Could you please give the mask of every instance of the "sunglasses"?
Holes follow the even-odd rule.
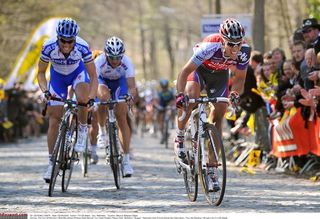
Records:
[[[111,56],[107,55],[108,58],[112,60],[121,60],[123,56]]]
[[[228,42],[226,41],[227,46],[232,47],[238,46],[238,47],[243,43],[241,42],[235,42],[237,43],[233,42]]]
[[[59,38],[59,41],[63,44],[71,44],[75,42],[75,39],[68,40],[61,38]]]
[[[310,33],[313,29],[312,28],[308,28],[308,29],[302,31],[302,33]]]

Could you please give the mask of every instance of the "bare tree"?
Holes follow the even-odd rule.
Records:
[[[146,50],[145,45],[146,41],[145,36],[145,28],[143,22],[143,17],[142,19],[143,12],[142,8],[141,3],[140,1],[137,1],[138,6],[138,10],[139,20],[138,18],[139,27],[141,50],[142,66],[144,79],[147,79],[146,62],[146,56],[145,58]]]
[[[264,0],[255,0],[254,3],[254,9],[253,28],[253,39],[254,49],[259,51],[264,52],[265,48],[264,38],[265,34],[265,30],[264,28],[265,24],[264,17]]]

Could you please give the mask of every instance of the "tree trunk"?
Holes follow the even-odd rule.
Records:
[[[264,53],[265,48],[265,44],[264,40],[265,32],[264,25],[265,27],[264,14],[264,0],[255,0],[254,5],[254,9],[253,28],[253,41],[254,49]]]
[[[216,14],[221,14],[221,1],[220,0],[216,0],[215,3]]]
[[[145,32],[143,24],[142,15],[143,15],[140,1],[138,1],[139,21],[140,38],[141,48],[142,67],[143,69],[143,78],[146,79],[147,79],[146,63],[145,50],[146,52],[145,46],[146,42],[145,37]]]

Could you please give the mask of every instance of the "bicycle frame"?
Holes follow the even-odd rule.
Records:
[[[52,158],[54,169],[52,173],[49,188],[49,196],[53,196],[52,195],[56,181],[56,178],[61,170],[63,171],[62,176],[62,192],[67,191],[69,184],[72,172],[74,159],[74,154],[73,147],[77,140],[78,132],[77,134],[78,118],[77,120],[78,105],[75,101],[69,100],[64,101],[58,98],[51,98],[57,101],[64,102],[64,112],[61,121],[59,125],[59,130],[56,142],[54,146],[54,150]],[[75,117],[75,125],[74,130],[76,130],[75,134],[70,132],[68,125]],[[70,159],[70,164],[68,163]]]
[[[100,105],[103,105],[108,106],[108,117],[107,126],[109,130],[109,140],[110,144],[109,148],[110,152],[110,156],[108,157],[107,158],[107,163],[109,163],[113,172],[115,184],[118,190],[119,188],[120,190],[120,170],[122,174],[122,165],[121,167],[122,160],[122,156],[120,152],[120,148],[118,135],[118,131],[117,122],[114,110],[115,105],[118,103],[122,103],[127,102],[127,99],[120,99],[112,100],[112,99],[105,102],[100,102]]]
[[[226,178],[226,168],[224,150],[222,141],[218,132],[214,125],[210,124],[209,125],[206,108],[209,102],[216,103],[220,102],[229,103],[229,99],[224,97],[211,98],[207,97],[202,97],[189,100],[187,96],[185,109],[182,114],[183,115],[178,118],[181,122],[185,117],[189,102],[190,103],[197,103],[197,108],[192,111],[188,123],[187,134],[189,145],[187,149],[187,162],[180,160],[178,160],[178,172],[183,174],[187,193],[190,200],[194,202],[197,198],[198,190],[198,176],[200,176],[201,185],[207,199],[210,204],[220,205],[224,195]],[[221,189],[214,191],[208,189],[207,175],[209,166],[212,165],[213,160],[213,166],[217,168],[222,168],[222,180]],[[219,154],[220,156],[219,147],[221,151],[221,164]],[[218,195],[214,194],[218,191]]]

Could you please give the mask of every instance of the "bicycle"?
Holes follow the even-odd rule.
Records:
[[[200,178],[201,186],[206,198],[209,203],[218,206],[220,205],[223,199],[226,187],[226,179],[227,175],[226,164],[226,158],[223,143],[219,132],[214,125],[209,123],[207,120],[207,108],[208,103],[217,103],[221,102],[225,103],[229,103],[229,99],[224,97],[210,98],[208,96],[191,99],[186,98],[186,105],[190,103],[198,103],[197,108],[192,111],[185,134],[185,143],[187,159],[186,162],[176,159],[175,160],[178,172],[183,175],[187,195],[190,201],[196,201],[198,194],[198,178]],[[220,186],[220,190],[216,191],[209,191],[208,180],[208,176],[209,160],[213,161],[213,167],[217,169],[216,174],[219,176],[216,176]],[[177,119],[183,120],[186,114],[187,106],[186,107],[182,115]]]
[[[74,148],[77,141],[78,133],[77,134],[78,126],[78,116],[77,114],[78,110],[78,106],[87,106],[87,104],[80,104],[75,101],[71,100],[63,100],[59,98],[54,97],[50,97],[50,99],[55,101],[64,102],[64,113],[60,122],[58,135],[55,143],[54,148],[51,159],[52,165],[53,163],[53,168],[49,184],[48,196],[52,196],[56,182],[57,177],[62,170],[62,182],[61,184],[62,192],[66,192],[69,186],[70,181],[72,174],[74,163],[75,161],[79,161],[78,155],[75,151]],[[46,112],[47,104],[43,112],[45,116]]]
[[[172,111],[176,108],[172,106],[165,106],[164,111],[164,115],[163,128],[162,139],[164,139],[160,142],[163,142],[165,146],[166,149],[168,149],[169,145],[169,135],[170,137],[169,129],[171,118]]]
[[[120,144],[118,136],[118,130],[117,123],[114,110],[115,105],[119,103],[123,103],[128,102],[128,98],[124,98],[122,99],[117,99],[113,100],[111,99],[107,101],[103,102],[99,102],[98,104],[102,105],[109,106],[108,111],[108,118],[106,128],[107,126],[109,137],[109,144],[110,142],[109,148],[106,148],[106,160],[107,164],[109,164],[113,173],[115,185],[117,189],[120,189],[120,176],[122,175],[123,178],[122,159],[122,155],[120,151]]]

